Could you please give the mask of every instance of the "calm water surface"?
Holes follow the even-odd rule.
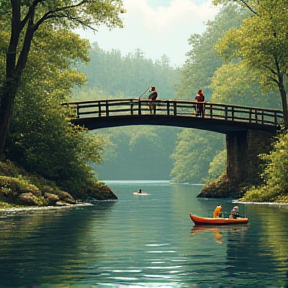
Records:
[[[15,213],[0,212],[0,288],[17,287],[37,287],[41,288],[52,287],[60,288],[73,287],[215,287],[288,287],[288,206],[239,204],[240,212],[248,215],[250,220],[248,225],[238,225],[231,227],[195,227],[188,214],[211,215],[216,205],[221,202],[224,211],[230,211],[234,204],[225,199],[211,200],[195,198],[203,186],[195,185],[172,185],[167,182],[111,182],[106,182],[118,196],[119,201],[100,203],[92,207],[81,207],[70,209],[63,209]],[[135,195],[131,193],[140,188],[149,194],[145,196]]]

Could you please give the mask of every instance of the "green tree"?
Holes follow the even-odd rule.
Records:
[[[150,59],[145,58],[144,52],[142,52],[139,48],[125,56],[122,56],[120,50],[113,50],[109,52],[105,51],[99,47],[95,42],[90,50],[90,61],[89,65],[81,65],[77,66],[79,70],[83,72],[87,77],[87,84],[84,90],[91,88],[103,91],[106,94],[112,97],[135,98],[141,96],[149,86],[155,85],[159,95],[159,99],[175,99],[175,91],[179,82],[180,72],[178,68],[174,68],[169,66],[170,61],[168,57],[163,55],[161,59],[154,62]],[[144,97],[148,95],[143,95]]]
[[[75,196],[81,196],[79,191],[93,182],[91,169],[86,165],[87,161],[100,162],[101,157],[103,138],[93,138],[83,130],[69,124],[65,118],[67,110],[59,105],[68,98],[74,85],[83,85],[86,77],[70,66],[80,60],[86,61],[88,42],[80,39],[78,35],[68,32],[63,35],[63,31],[55,32],[46,28],[44,34],[38,37],[37,44],[30,49],[35,56],[27,61],[26,72],[23,76],[15,99],[14,112],[7,138],[7,143],[5,153],[8,158],[19,164],[30,172],[39,174],[49,180],[55,181],[59,187],[70,192]],[[60,38],[63,47],[59,47]],[[61,49],[62,53],[57,53]]]
[[[288,0],[263,0],[261,1],[239,1],[252,13],[251,17],[246,18],[240,28],[231,28],[227,33],[224,38],[219,41],[217,48],[223,58],[232,60],[237,59],[242,61],[249,67],[259,72],[261,83],[268,89],[278,89],[280,94],[284,118],[284,126],[288,128],[287,96],[285,85],[285,80],[287,76],[288,60],[288,40],[287,36],[288,24],[287,22],[288,14],[287,8]]]
[[[221,135],[216,133],[204,131],[198,131],[186,129],[179,133],[177,145],[171,157],[174,161],[174,167],[171,173],[171,176],[174,176],[172,180],[175,182],[186,183],[184,182],[195,183],[202,183],[204,178],[207,178],[207,172],[209,169],[209,165],[210,163],[218,152],[223,150],[224,147],[223,138],[221,140]]]
[[[118,16],[119,12],[123,12],[121,0],[106,0],[100,1],[80,0],[76,1],[70,0],[63,0],[59,1],[51,0],[9,0],[11,1],[1,2],[0,10],[1,20],[1,26],[4,27],[1,37],[5,39],[6,48],[5,50],[5,72],[1,78],[0,97],[1,101],[0,110],[0,156],[3,155],[6,138],[11,120],[14,102],[27,62],[32,45],[36,45],[38,36],[36,32],[41,32],[42,28],[51,27],[49,28],[56,32],[62,31],[63,33],[80,26],[96,30],[99,25],[103,23],[110,27],[122,26],[122,22]],[[7,36],[9,40],[7,43]]]
[[[245,105],[249,106],[260,107],[275,108],[279,109],[281,106],[279,102],[275,101],[275,98],[279,95],[274,91],[262,91],[259,79],[259,73],[246,68],[248,67],[241,62],[238,63],[230,62],[222,65],[219,69],[214,73],[210,87],[213,91],[211,98],[211,101],[220,103],[229,104]]]
[[[209,164],[209,168],[210,167],[208,171],[209,177],[208,179],[204,179],[207,181],[216,179],[222,175],[225,171],[227,155],[227,151],[228,150],[224,149],[214,156],[213,161]]]
[[[266,165],[262,176],[264,184],[258,187],[253,187],[247,191],[243,198],[244,201],[275,202],[288,202],[288,180],[287,176],[288,164],[288,133],[281,133],[278,137],[274,144],[272,151],[268,154],[261,155],[261,157],[266,163]]]
[[[101,179],[119,179],[140,180],[138,179],[149,180],[170,179],[170,172],[172,168],[172,161],[169,156],[171,155],[175,146],[176,137],[176,133],[180,128],[162,127],[157,127],[144,125],[142,126],[121,127],[115,128],[110,128],[103,132],[114,145],[109,147],[109,156],[104,150],[105,158],[103,155],[103,164],[100,165],[96,164],[93,167]]]
[[[188,99],[193,100],[199,89],[203,90],[207,100],[210,98],[211,92],[210,84],[215,71],[223,65],[223,61],[215,49],[215,45],[220,38],[224,37],[225,33],[232,27],[239,27],[243,20],[246,16],[243,12],[239,11],[235,5],[231,6],[225,6],[219,13],[214,20],[207,23],[207,27],[205,31],[202,35],[194,34],[188,39],[191,50],[187,52],[187,59],[181,71],[181,81],[177,91],[177,97],[181,99]]]

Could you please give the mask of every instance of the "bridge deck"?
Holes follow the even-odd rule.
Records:
[[[281,110],[260,108],[253,107],[205,102],[205,118],[200,117],[195,114],[196,101],[166,100],[156,100],[152,102],[146,99],[133,98],[131,99],[110,99],[90,101],[63,103],[72,109],[73,114],[71,121],[75,124],[83,125],[89,129],[93,129],[129,125],[142,125],[146,124],[161,125],[188,127],[209,130],[227,134],[227,131],[252,129],[261,130],[274,130],[278,129],[283,120],[283,114]],[[152,114],[148,108],[152,103]]]

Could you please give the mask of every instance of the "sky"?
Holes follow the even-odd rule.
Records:
[[[169,57],[171,66],[180,67],[185,63],[186,58],[185,54],[191,49],[188,43],[189,36],[196,33],[201,34],[205,31],[205,24],[209,20],[213,20],[217,13],[218,9],[212,5],[212,0],[123,0],[124,8],[127,12],[121,16],[124,24],[124,28],[115,28],[111,30],[104,26],[99,27],[98,32],[86,31],[81,31],[81,37],[89,39],[91,43],[97,42],[100,48],[109,51],[116,49],[121,51],[121,55],[124,56],[131,52],[133,53],[138,48],[144,53],[144,57],[153,60],[161,60],[161,56],[165,54]]]

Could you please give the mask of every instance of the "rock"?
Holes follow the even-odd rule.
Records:
[[[36,197],[30,192],[26,193],[23,193],[19,195],[17,200],[17,204],[28,206],[34,206],[38,205],[37,201],[37,197]]]
[[[47,193],[47,191],[44,195],[44,197],[47,201],[47,204],[50,205],[55,205],[57,201],[58,202],[60,200],[59,196],[51,193]]]
[[[72,195],[67,192],[63,191],[57,191],[57,194],[60,200],[66,202],[70,204],[76,204],[76,202]]]
[[[72,206],[73,204],[68,203],[64,201],[59,200],[61,201],[57,201],[55,205],[58,206]]]
[[[99,182],[97,186],[91,187],[88,190],[87,188],[86,195],[87,195],[86,199],[95,199],[99,201],[104,200],[115,200],[119,199],[117,197],[111,189],[111,188],[104,184]]]
[[[222,175],[224,176],[221,176],[217,179],[209,182],[205,184],[202,190],[198,196],[196,197],[203,198],[225,198],[238,199],[242,197],[244,195],[248,188],[252,186],[252,184],[248,182],[239,182],[234,180],[228,179],[227,175]]]

